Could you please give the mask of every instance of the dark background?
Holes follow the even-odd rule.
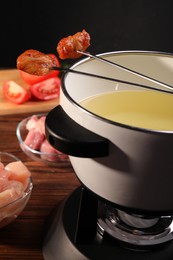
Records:
[[[109,51],[124,50],[149,50],[167,52],[173,53],[173,0],[126,0],[90,0],[86,1],[80,0],[75,0],[71,1],[67,0],[61,1],[57,0],[41,1],[40,0],[30,1],[21,0],[11,1],[5,1],[1,7],[0,26],[0,67],[16,67],[16,57],[27,49],[33,48],[46,53],[56,53],[56,45],[61,38],[76,33],[84,28],[88,31],[91,37],[91,47],[88,49],[95,54]]]

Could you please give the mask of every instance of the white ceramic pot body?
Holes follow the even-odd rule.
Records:
[[[85,128],[92,131],[97,134],[108,139],[110,143],[108,156],[97,158],[83,158],[70,156],[70,160],[79,179],[87,188],[99,196],[109,201],[131,209],[153,212],[153,211],[165,213],[173,211],[173,131],[154,131],[121,124],[107,120],[89,112],[78,104],[82,100],[93,95],[111,91],[115,91],[123,89],[138,89],[137,87],[97,78],[70,73],[66,73],[63,78],[60,99],[60,103],[66,113],[76,122]],[[102,57],[171,85],[173,82],[173,59],[171,55],[167,54],[151,52],[129,51],[125,52],[114,52],[101,54]],[[86,58],[72,66],[73,69],[90,73],[97,74],[156,87],[160,87],[158,85],[121,69],[90,58]]]

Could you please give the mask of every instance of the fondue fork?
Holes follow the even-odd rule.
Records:
[[[168,93],[173,94],[173,91],[166,90],[162,89],[160,89],[153,87],[145,85],[139,83],[131,82],[127,81],[114,78],[104,76],[96,74],[89,73],[81,71],[73,70],[75,69],[66,68],[56,67],[52,67],[52,70],[58,70],[64,72],[69,72],[81,75],[92,77],[98,78],[102,79],[116,82],[120,83],[127,84],[148,89],[157,91],[164,92]],[[173,90],[173,88],[172,86],[168,86],[166,87],[170,89]]]
[[[100,61],[113,66],[120,68],[125,71],[129,72],[142,78],[145,79],[149,80],[151,82],[156,83],[164,87],[171,89],[173,89],[173,86],[167,84],[153,78],[145,75],[136,71],[133,70],[121,65],[114,62],[108,60],[99,56],[95,55],[92,54],[88,52],[82,51],[77,50],[76,52],[86,56],[89,57],[93,58]]]
[[[173,94],[173,91],[171,91],[163,89],[158,89],[158,88],[145,85],[139,83],[131,82],[127,81],[114,78],[109,77],[96,74],[89,73],[87,72],[79,71],[72,69],[69,68],[55,67],[50,68],[53,70],[56,70],[64,72],[69,72],[82,75],[92,77],[98,78],[102,79],[116,82],[120,83],[127,84],[139,87],[148,89],[158,91],[167,93],[172,94]],[[173,87],[169,86],[166,87],[168,88],[172,90],[173,90]]]

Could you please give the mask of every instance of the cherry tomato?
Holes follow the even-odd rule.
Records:
[[[52,70],[49,74],[42,76],[40,76],[32,75],[26,72],[19,70],[21,78],[27,83],[30,85],[32,85],[47,79],[50,78],[55,77],[59,75],[60,71],[56,70]],[[57,66],[59,67],[60,65],[59,59],[53,54],[48,54],[55,59],[56,65]]]
[[[60,78],[56,77],[53,77],[32,85],[30,86],[30,90],[33,96],[40,100],[47,100],[54,99],[58,97],[59,97],[60,89],[60,82],[61,82]]]
[[[21,86],[12,80],[8,80],[10,81],[6,81],[3,86],[3,93],[6,99],[14,103],[19,104],[20,104],[24,103],[30,99],[31,95],[30,93]]]

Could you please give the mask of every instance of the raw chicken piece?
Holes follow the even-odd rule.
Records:
[[[44,134],[45,136],[45,122],[46,116],[42,116],[39,118],[35,115],[34,115],[27,121],[26,126],[26,128],[29,132],[32,128],[33,129],[40,131],[40,133]]]
[[[26,128],[28,131],[34,128],[36,128],[38,120],[39,120],[37,116],[35,115],[34,115],[27,121],[26,126]]]
[[[23,191],[25,191],[28,186],[29,182],[29,178],[31,177],[31,174],[27,167],[20,161],[14,161],[16,162],[12,162],[8,164],[7,164],[5,168],[9,173],[8,179],[11,181],[18,181],[22,183],[23,185]]]
[[[48,153],[46,154],[42,154],[41,157],[42,159],[50,161],[57,161],[57,155],[58,153],[56,149],[50,145],[48,141],[47,140],[46,138],[42,143],[40,148],[40,152],[44,153]]]
[[[41,133],[45,135],[45,124],[46,116],[41,116],[43,117],[40,117],[37,123],[36,127],[40,132]]]
[[[1,178],[0,181],[0,193],[4,191],[6,188],[8,184],[8,179],[6,176],[5,178],[5,174],[4,174],[4,178]]]
[[[41,144],[45,138],[44,134],[42,134],[37,128],[35,129],[31,129],[28,133],[26,137],[24,142],[25,142],[26,145],[35,150],[39,150],[41,145]]]
[[[10,203],[19,198],[23,195],[24,190],[23,188],[23,184],[21,182],[17,181],[1,181],[0,184],[0,208]]]
[[[1,161],[0,164],[0,171],[4,169],[4,165]]]
[[[0,170],[0,181],[3,180],[8,180],[9,177],[11,173],[9,172],[11,171],[7,171],[5,168],[5,167],[1,169]]]

